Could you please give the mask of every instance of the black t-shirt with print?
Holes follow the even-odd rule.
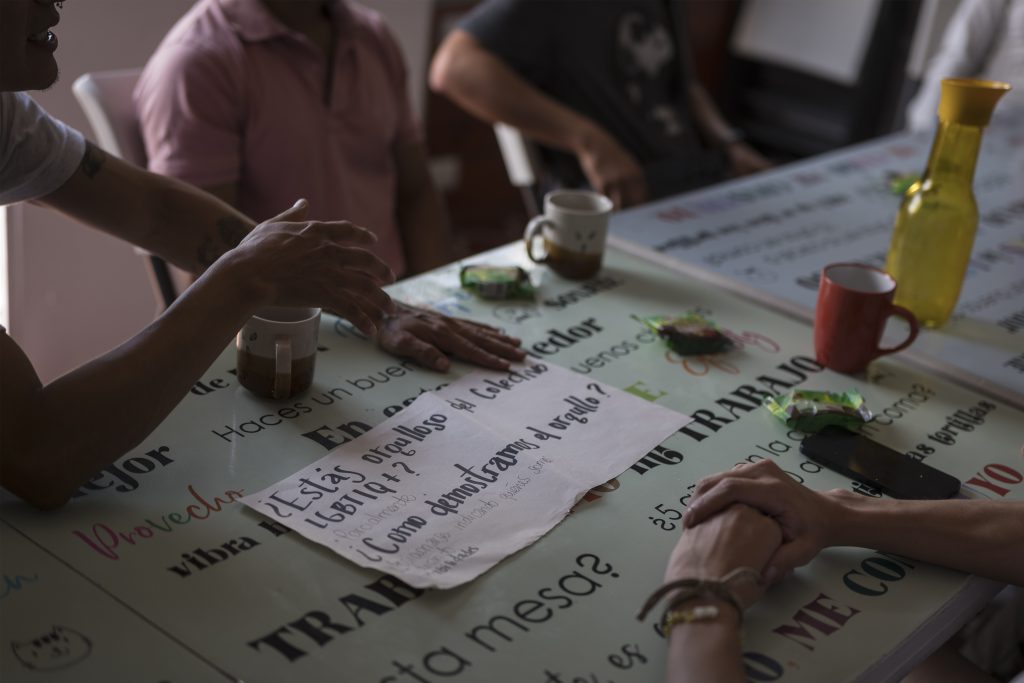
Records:
[[[665,0],[486,0],[460,23],[462,28],[534,86],[605,128],[644,166],[652,199],[722,179],[724,165],[719,154],[705,149],[696,133],[686,101],[686,75],[677,51]],[[547,150],[546,159],[560,182],[571,186],[583,184],[582,173],[572,156]],[[676,18],[682,15],[681,7],[672,8]]]

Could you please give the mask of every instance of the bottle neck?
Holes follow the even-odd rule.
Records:
[[[971,187],[983,131],[982,127],[940,121],[925,173],[925,180],[936,182],[951,181],[964,184],[967,189]]]

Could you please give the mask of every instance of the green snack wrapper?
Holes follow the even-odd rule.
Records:
[[[463,288],[470,290],[482,298],[492,300],[521,299],[534,299],[534,289],[525,270],[519,267],[495,267],[479,265],[469,265],[462,268],[460,272],[460,283]]]
[[[716,353],[726,350],[732,346],[732,341],[711,321],[696,313],[686,313],[675,317],[661,316],[651,316],[638,319],[647,327],[659,335],[673,351],[681,355],[707,354]]]
[[[816,433],[828,426],[834,425],[855,431],[874,417],[866,406],[863,397],[855,390],[839,393],[802,390],[794,390],[784,394],[767,398],[763,404],[770,412],[788,427],[807,433]]]
[[[902,175],[895,173],[890,173],[887,178],[888,182],[888,186],[891,193],[898,196],[903,196],[909,190],[911,186],[920,181],[920,175],[915,173]]]

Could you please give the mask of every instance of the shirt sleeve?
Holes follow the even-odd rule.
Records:
[[[910,129],[916,131],[934,129],[936,122],[936,113],[941,95],[941,79],[948,77],[975,77],[983,72],[986,61],[998,35],[999,27],[1005,8],[1005,3],[997,0],[963,0],[947,25],[939,50],[929,62],[917,94],[907,106],[907,124]]]
[[[39,198],[51,193],[63,185],[79,167],[85,151],[85,142],[81,133],[48,115],[37,103],[24,93],[0,93],[0,205]]]
[[[146,66],[134,93],[136,109],[151,171],[171,176],[201,187],[207,187],[237,182],[241,176],[245,102],[243,79],[244,69],[227,46],[201,46],[182,43],[162,46]]]
[[[554,25],[562,20],[562,4],[571,5],[575,3],[549,2],[538,0],[485,0],[459,23],[459,27],[469,33],[485,48],[526,79],[541,86],[547,79],[552,61],[556,59],[558,52],[553,44]]]

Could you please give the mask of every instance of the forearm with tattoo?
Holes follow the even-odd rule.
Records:
[[[216,225],[217,229],[216,234],[208,234],[199,246],[197,253],[197,260],[204,270],[211,265],[223,254],[233,248],[248,234],[250,227],[236,216],[225,216],[217,220]]]
[[[80,164],[80,170],[87,178],[92,179],[97,175],[107,160],[107,156],[105,152],[97,147],[93,143],[86,141],[86,149]]]

